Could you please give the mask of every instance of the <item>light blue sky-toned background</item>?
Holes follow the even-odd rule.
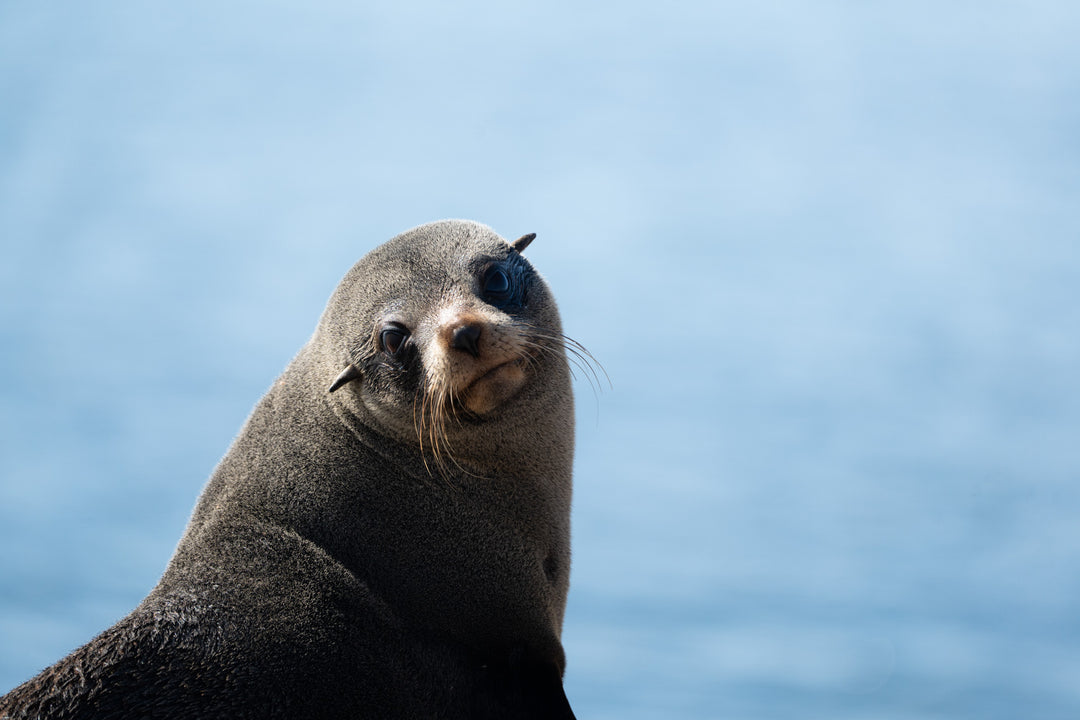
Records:
[[[365,251],[408,227],[445,216],[479,219],[509,237],[538,232],[528,254],[556,290],[568,332],[594,351],[614,383],[598,393],[580,382],[573,586],[565,631],[568,693],[580,718],[1072,718],[1080,712],[1080,5],[1071,2],[677,2],[671,3],[109,2],[58,5],[17,0],[0,6],[0,693],[30,676],[125,614],[152,587],[172,552],[203,482],[260,395],[306,339],[337,280]]]

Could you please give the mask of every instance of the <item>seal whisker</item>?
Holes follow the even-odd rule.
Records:
[[[440,477],[445,477],[445,466],[442,456],[442,449],[440,441],[442,437],[443,411],[445,390],[441,382],[432,388],[428,398],[429,421],[428,430],[434,460],[440,471]]]
[[[441,406],[443,402],[440,398],[446,393],[441,382],[432,386],[419,388],[414,396],[413,414],[414,418],[414,427],[417,437],[424,466],[429,477],[448,480],[445,463],[443,459],[445,436],[441,429],[442,419]],[[429,456],[435,468],[428,464]]]
[[[432,455],[438,469],[440,478],[451,488],[455,487],[450,478],[450,464],[458,468],[463,474],[475,475],[459,463],[446,429],[448,415],[460,424],[455,408],[454,391],[447,379],[441,377],[436,385],[431,389],[429,406],[431,421],[428,427],[429,436],[433,450]]]
[[[421,385],[414,393],[412,408],[413,408],[413,425],[420,444],[420,448],[422,455],[424,450],[423,425],[424,427],[424,405],[426,398],[426,394]]]
[[[421,383],[413,394],[412,409],[413,425],[414,431],[418,440],[420,453],[425,469],[430,477],[432,471],[428,465],[424,445],[424,439],[426,423],[424,415],[425,414],[426,393]]]
[[[556,355],[561,349],[565,354],[572,367],[571,372],[575,366],[582,371],[595,392],[600,386],[606,383],[610,389],[612,385],[610,377],[599,361],[581,343],[566,335],[535,326],[522,323],[518,323],[532,335],[530,346],[543,352]],[[554,344],[554,347],[542,342],[537,342],[542,340]],[[603,382],[600,377],[601,372],[605,378]]]
[[[442,449],[440,443],[440,437],[439,426],[441,421],[437,405],[433,400],[429,399],[426,430],[429,442],[431,457],[435,465],[437,472],[433,474],[433,478],[436,474],[439,478],[445,478],[445,468],[442,456]]]

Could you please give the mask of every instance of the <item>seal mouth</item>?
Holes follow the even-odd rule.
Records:
[[[465,409],[475,415],[485,415],[511,398],[524,385],[527,375],[525,368],[528,362],[528,357],[517,357],[511,360],[497,364],[470,382],[455,399]]]
[[[524,358],[516,358],[496,365],[473,380],[463,389],[463,393],[468,393],[476,386],[492,378],[501,371],[509,366],[522,366],[524,362]]]

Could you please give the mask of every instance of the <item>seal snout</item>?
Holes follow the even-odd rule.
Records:
[[[475,358],[479,357],[479,341],[481,334],[481,328],[480,324],[471,320],[466,320],[454,325],[450,329],[450,339],[449,344],[452,348],[463,351]]]
[[[510,398],[523,384],[526,378],[525,359],[528,355],[524,339],[513,325],[497,311],[452,304],[437,316],[434,332],[434,341],[427,348],[424,360],[430,386],[446,393],[442,402],[468,410],[477,415],[484,415]]]

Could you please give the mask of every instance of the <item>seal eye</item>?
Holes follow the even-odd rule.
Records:
[[[484,295],[489,299],[499,303],[507,301],[510,298],[512,289],[510,279],[507,273],[501,268],[496,266],[491,266],[484,274],[482,282],[483,290]]]
[[[408,336],[407,329],[397,325],[389,325],[380,332],[379,338],[383,351],[392,356],[398,355]]]

